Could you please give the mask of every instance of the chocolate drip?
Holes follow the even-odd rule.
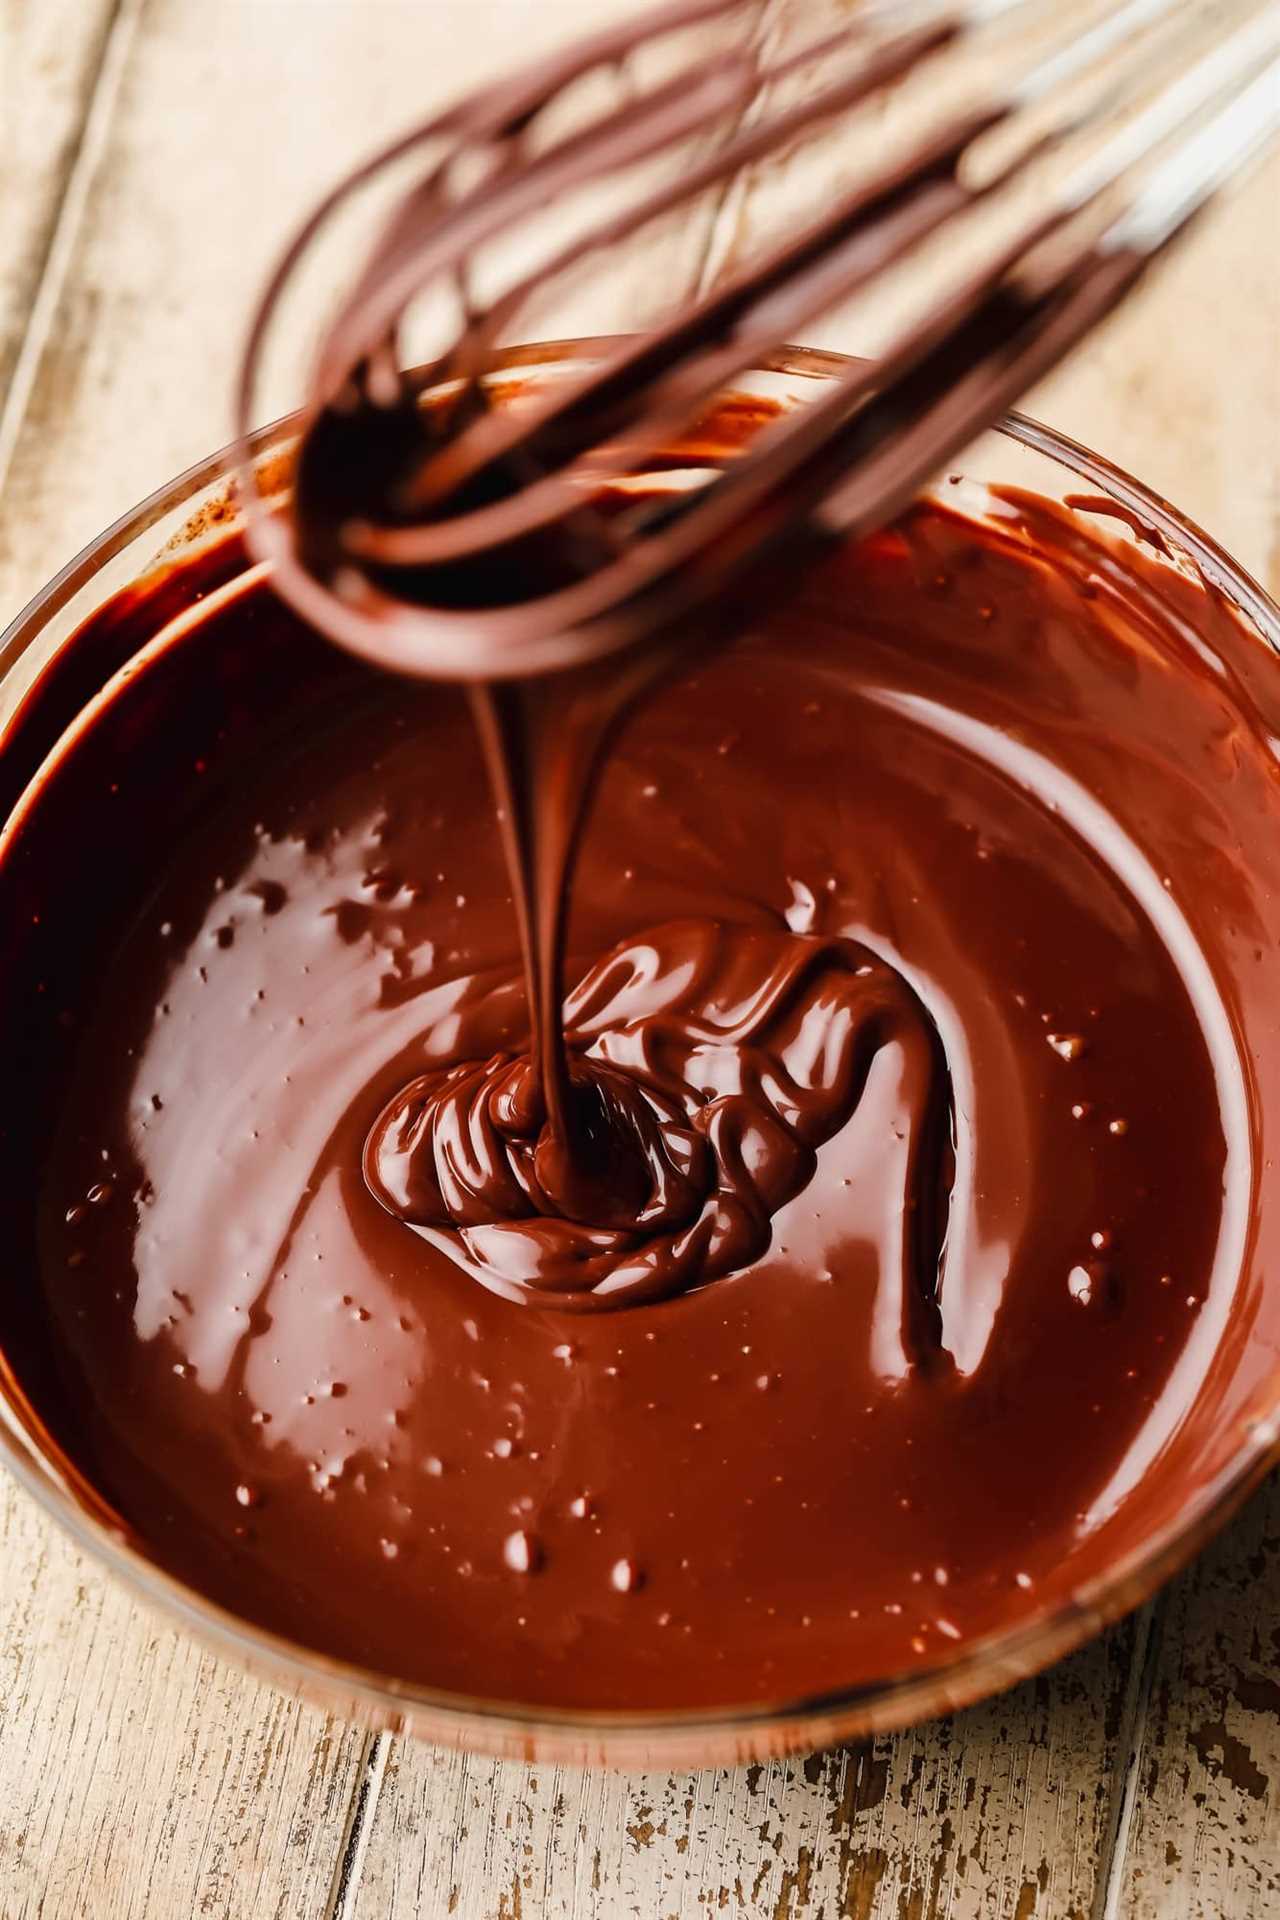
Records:
[[[574,1122],[569,1151],[543,1112],[531,1063],[502,1052],[419,1077],[390,1102],[371,1132],[364,1161],[371,1188],[387,1208],[447,1247],[496,1292],[566,1306],[620,1306],[667,1297],[751,1266],[769,1249],[772,1217],[812,1179],[820,1146],[850,1122],[881,1050],[895,1052],[898,1113],[889,1130],[904,1150],[868,1163],[862,1178],[903,1183],[901,1267],[882,1284],[901,1301],[904,1349],[917,1357],[936,1302],[946,1211],[944,1152],[949,1139],[947,1076],[936,1030],[913,994],[890,968],[854,943],[693,920],[673,923],[626,941],[591,968],[564,1010]],[[484,1002],[452,1038],[455,1052],[486,1026]]]

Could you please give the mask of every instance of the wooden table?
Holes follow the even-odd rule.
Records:
[[[1280,1909],[1280,1482],[1272,1481],[1225,1536],[1153,1606],[1046,1675],[952,1720],[793,1764],[631,1778],[490,1763],[369,1735],[276,1696],[162,1626],[77,1554],[5,1476],[0,1480],[0,1920],[184,1920],[196,1915],[362,1919],[766,1915],[776,1920],[1121,1920],[1257,1920]],[[227,435],[229,383],[242,317],[287,224],[344,164],[521,43],[550,41],[615,8],[611,0],[0,0],[0,393],[0,609],[7,615],[104,522]],[[1280,163],[1269,164],[1154,278],[1137,303],[1033,398],[1032,410],[1135,470],[1221,537],[1275,591],[1280,576]],[[666,283],[724,263],[780,188],[775,170],[664,243]],[[628,324],[635,288],[608,284],[566,315],[566,331]],[[783,33],[801,0],[760,0],[760,29]],[[816,344],[854,342],[816,329]]]

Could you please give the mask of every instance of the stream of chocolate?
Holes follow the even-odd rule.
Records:
[[[819,1147],[848,1123],[883,1047],[901,1052],[910,1159],[900,1277],[904,1346],[920,1359],[936,1346],[936,1299],[950,1163],[948,1085],[944,1055],[927,1013],[899,976],[858,943],[787,930],[765,933],[692,918],[631,936],[597,962],[564,1004],[563,953],[573,862],[605,739],[652,670],[647,657],[602,662],[549,680],[481,687],[471,694],[499,812],[523,958],[531,1037],[527,1054],[502,1047],[502,1025],[486,1034],[482,1013],[468,1022],[474,1053],[417,1076],[386,1105],[367,1141],[363,1164],[372,1192],[401,1220],[432,1235],[497,1292],[571,1306],[633,1306],[743,1270],[768,1250],[773,1213],[809,1184]]]
[[[1280,674],[1235,611],[1195,579],[1029,496],[1006,496],[986,523],[926,502],[884,533],[813,564],[796,592],[665,677],[616,724],[578,851],[564,941],[569,1085],[587,1150],[567,1160],[545,1123],[504,846],[465,692],[388,676],[317,641],[227,539],[108,605],[36,684],[6,737],[0,875],[1,1205],[16,1285],[0,1298],[0,1349],[49,1451],[153,1558],[238,1614],[334,1655],[462,1694],[572,1707],[707,1708],[823,1695],[929,1665],[1060,1607],[1179,1518],[1232,1455],[1280,1334],[1273,1269],[1280,1229],[1267,1180],[1280,1106]]]
[[[922,1361],[939,1347],[937,1297],[951,1167],[949,1088],[945,1056],[928,1014],[904,982],[860,945],[787,930],[769,937],[694,920],[649,931],[602,958],[565,1006],[564,943],[575,859],[609,742],[660,678],[726,643],[738,614],[722,601],[710,623],[677,625],[617,653],[568,665],[553,674],[473,684],[469,695],[497,807],[522,955],[531,1033],[528,1054],[513,1054],[474,1023],[475,1050],[401,1088],[376,1121],[363,1155],[367,1181],[382,1203],[500,1293],[578,1307],[635,1305],[743,1270],[768,1250],[773,1214],[810,1182],[818,1148],[848,1123],[882,1048],[903,1053],[911,1162],[899,1281],[905,1349]],[[320,410],[302,447],[292,513],[295,544],[321,582],[337,582],[349,567],[341,534],[356,511],[382,520],[411,486],[410,470],[458,423],[412,405],[415,427],[370,401],[355,384],[339,413]],[[585,505],[569,533],[516,543],[502,584],[505,595],[542,589],[594,562],[636,497],[604,493]],[[433,602],[492,592],[489,566],[474,577],[455,563],[418,572],[415,585]],[[739,408],[744,438],[777,415],[759,402]]]

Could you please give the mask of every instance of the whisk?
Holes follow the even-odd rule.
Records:
[[[250,543],[290,602],[338,644],[410,674],[486,681],[536,674],[614,652],[737,585],[781,550],[864,533],[885,520],[1082,338],[1213,196],[1280,131],[1280,20],[1276,12],[1187,6],[1186,0],[1047,5],[1045,0],[865,0],[799,48],[774,48],[749,0],[676,0],[471,95],[386,149],[325,199],[281,259],[252,327],[239,389],[240,428],[247,437],[267,338],[284,292],[321,231],[360,189],[406,164],[420,164],[324,334],[307,403],[292,510],[270,512],[245,466]],[[818,218],[778,236],[645,332],[616,338],[589,364],[518,405],[496,405],[488,378],[494,348],[546,285],[829,126],[874,112],[887,93],[988,32],[1004,35],[1001,82],[974,103],[936,113],[919,137],[834,193]],[[1008,202],[1010,226],[957,281],[895,327],[883,349],[765,424],[734,459],[684,476],[679,489],[602,514],[601,489],[642,472],[705,415],[716,395],[827,311],[938,243],[977,207]],[[739,20],[736,43],[689,60],[602,111],[568,112],[582,81],[633,63],[638,50]],[[425,291],[447,292],[457,316],[444,346],[424,367],[403,366],[404,316]],[[484,293],[486,255],[547,208],[567,210],[540,257]],[[572,225],[568,207],[583,183],[616,182],[618,202]],[[1050,151],[1065,163],[1029,210],[1011,197]]]

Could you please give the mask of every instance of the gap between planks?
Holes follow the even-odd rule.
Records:
[[[1123,1920],[1122,1904],[1129,1865],[1129,1854],[1152,1692],[1161,1651],[1167,1595],[1162,1592],[1136,1615],[1132,1669],[1123,1705],[1110,1790],[1110,1805],[1107,1833],[1096,1880],[1092,1920]]]
[[[367,1736],[348,1805],[342,1838],[328,1894],[319,1920],[353,1920],[364,1860],[384,1780],[393,1736],[383,1729]]]

